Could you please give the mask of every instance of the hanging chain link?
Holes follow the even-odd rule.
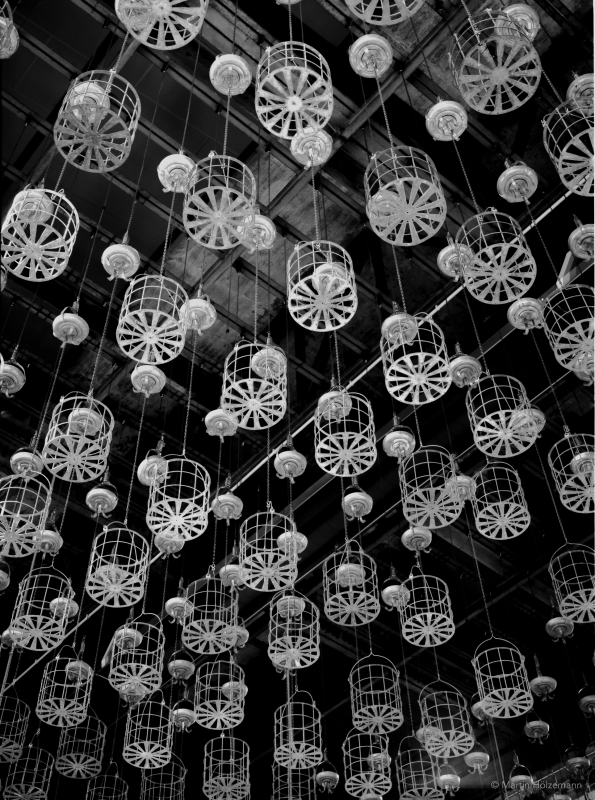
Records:
[[[321,238],[320,231],[319,216],[317,198],[317,193],[315,185],[315,177],[314,164],[311,160],[311,183],[312,189],[313,207],[314,213],[315,233],[316,241],[319,242]]]
[[[119,67],[120,63],[125,49],[130,35],[129,31],[127,31],[117,58],[115,65],[111,71],[117,74]]]
[[[481,211],[472,188],[471,183],[466,170],[461,156],[455,139],[452,137],[452,142],[460,165],[474,206],[477,214],[481,214]]]
[[[226,107],[225,118],[224,131],[223,150],[222,155],[226,157],[228,139],[229,123],[230,110],[231,96],[231,85],[229,85],[228,89]]]
[[[197,333],[195,329],[192,330],[192,357],[190,369],[189,382],[187,394],[187,400],[185,414],[185,420],[183,434],[183,440],[182,455],[186,457],[186,451],[188,427],[191,403],[194,370],[195,366],[196,348],[196,341]]]
[[[172,192],[172,198],[169,211],[168,220],[162,258],[160,268],[160,277],[163,278],[164,274],[166,258],[172,226],[173,218],[173,212],[176,195],[176,192]]]
[[[463,293],[474,331],[483,364],[485,374],[489,377],[490,373],[487,363],[486,356],[483,348],[483,344],[480,337],[470,303],[467,289],[464,286],[462,292]]]
[[[397,257],[395,245],[392,245],[392,250],[395,267],[399,288],[403,310],[407,313],[407,309],[400,268]]]
[[[58,191],[61,182],[67,165],[67,161],[64,158],[64,162],[62,167],[57,181],[55,187],[54,191]]]
[[[387,134],[389,140],[389,144],[391,149],[394,147],[394,143],[390,127],[387,113],[383,96],[377,68],[376,64],[374,64],[374,73],[376,81],[377,89],[381,105],[385,123]]]
[[[256,256],[254,290],[254,322],[253,329],[254,343],[257,344],[257,330],[258,308],[258,301],[259,279],[259,261],[260,263],[259,254],[259,247],[256,250]]]
[[[89,391],[89,397],[92,397],[97,370],[105,341],[112,308],[119,279],[116,272],[114,279],[105,319],[104,325],[97,352],[91,376]]]

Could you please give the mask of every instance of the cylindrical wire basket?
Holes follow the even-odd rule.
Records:
[[[293,520],[282,514],[277,514],[271,506],[266,512],[258,512],[245,519],[240,528],[240,539],[239,558],[243,583],[249,588],[262,592],[278,591],[292,585],[297,577],[297,553],[284,545],[288,539],[295,538],[297,532]]]
[[[288,769],[311,769],[321,762],[323,758],[321,724],[321,715],[312,697],[308,692],[298,691],[291,696],[288,702],[279,707],[275,710],[274,721],[275,730],[274,739],[274,751],[273,756],[276,763]]]
[[[190,237],[206,248],[218,250],[231,248],[244,243],[244,232],[250,229],[254,223],[256,200],[256,184],[253,174],[247,166],[237,159],[226,155],[219,155],[212,151],[209,156],[198,161],[190,176],[188,188],[184,200],[183,220],[185,228]]]
[[[116,332],[118,346],[126,356],[137,362],[153,364],[163,364],[175,359],[183,350],[186,339],[186,316],[183,310],[188,302],[187,292],[176,280],[160,275],[142,275],[132,279],[128,285],[121,307]]]
[[[389,745],[388,737],[384,735],[365,733],[355,730],[351,730],[342,745],[344,768],[345,791],[351,796],[359,798],[373,798],[384,795],[391,789]]]
[[[594,488],[595,468],[595,436],[591,434],[569,434],[554,444],[548,455],[548,461],[559,495],[561,503],[568,509],[577,513],[592,513],[595,509],[595,492]]]
[[[116,767],[116,774],[112,774],[106,773],[90,779],[87,785],[87,791],[85,800],[128,800],[128,784],[118,775]]]
[[[318,466],[329,474],[341,477],[351,477],[362,474],[371,468],[376,461],[377,454],[374,419],[371,404],[363,395],[347,392],[337,387],[319,398],[315,416],[314,426],[315,434],[315,456]]]
[[[486,714],[492,717],[503,718],[512,718],[521,716],[533,708],[533,696],[530,689],[524,657],[514,645],[506,640],[492,637],[479,645],[472,660],[480,699]]]
[[[352,718],[354,728],[365,733],[387,734],[398,729],[404,720],[399,682],[399,672],[391,661],[381,656],[371,654],[357,661],[351,671],[349,677]]]
[[[460,255],[459,259],[466,288],[480,302],[492,305],[510,304],[525,294],[533,284],[537,273],[537,266],[519,223],[512,217],[493,208],[489,208],[483,212],[467,219],[456,234],[455,243]]]
[[[27,556],[35,551],[38,536],[43,530],[49,512],[51,492],[50,481],[42,474],[33,476],[13,474],[0,478],[0,555],[18,558]]]
[[[74,727],[63,728],[60,733],[55,767],[57,772],[66,777],[76,779],[89,779],[99,775],[103,758],[107,726],[94,715],[90,713],[84,722]]]
[[[178,756],[173,753],[170,762],[160,769],[151,769],[143,770],[141,782],[141,800],[184,800],[185,782],[187,770],[184,764]]]
[[[315,663],[320,656],[320,613],[317,607],[303,595],[290,588],[274,596],[270,604],[270,614],[268,638],[268,655],[272,663],[279,671],[305,668]]]
[[[209,473],[202,465],[181,455],[163,456],[164,464],[163,470],[151,484],[146,519],[147,525],[154,534],[163,538],[187,541],[198,537],[204,533],[208,524],[209,499],[211,484]]]
[[[262,125],[273,135],[288,140],[324,128],[330,120],[333,109],[333,90],[329,66],[323,56],[311,46],[298,41],[287,41],[278,43],[266,49],[257,67],[255,93],[256,113]]]
[[[390,26],[395,25],[412,16],[423,6],[423,0],[379,0],[346,0],[347,6],[354,15],[363,21],[373,25]]]
[[[121,166],[129,156],[140,116],[140,100],[133,86],[113,70],[93,70],[79,75],[71,84],[60,107],[54,128],[54,142],[59,152],[68,162],[85,171],[103,173],[113,170]]]
[[[19,43],[19,37],[17,29],[13,21],[12,11],[7,0],[3,0],[0,4],[0,59],[6,59],[11,57],[17,50]]]
[[[271,800],[315,800],[316,796],[316,788],[315,771],[313,768],[307,769],[288,769],[279,765],[273,760],[272,769],[272,793]]]
[[[401,601],[398,607],[401,623],[402,636],[407,641],[419,647],[436,647],[448,641],[454,634],[455,629],[448,586],[441,578],[424,574],[419,567],[415,566],[407,579],[403,582]]]
[[[10,764],[4,785],[3,796],[6,800],[26,800],[30,798],[37,800],[47,800],[54,763],[54,756],[47,751],[33,746],[29,746],[24,749],[21,757]]]
[[[355,274],[351,257],[344,248],[330,241],[297,242],[287,262],[288,310],[294,321],[307,330],[325,332],[340,329],[352,319],[356,312],[358,303]]]
[[[0,763],[10,763],[18,760],[22,755],[30,714],[30,707],[17,697],[4,693],[0,698]]]
[[[581,284],[571,284],[557,291],[545,300],[543,308],[544,330],[557,361],[566,369],[593,374],[595,357],[594,353],[595,341],[595,290],[592,286]]]
[[[206,742],[204,750],[203,775],[203,792],[209,800],[241,800],[250,796],[250,778],[249,774],[250,752],[248,744],[241,739],[225,736],[221,736]]]
[[[594,197],[594,187],[593,160],[594,156],[593,141],[593,106],[570,100],[559,105],[543,119],[544,132],[543,136],[544,146],[564,186],[575,194],[584,197]]]
[[[236,615],[235,600],[218,577],[208,575],[206,579],[196,581],[189,585],[187,592],[187,612],[183,619],[182,642],[191,652],[210,655],[220,654],[230,649],[235,641],[232,630]]]
[[[160,688],[162,681],[165,639],[160,619],[157,615],[145,613],[119,627],[116,631],[112,640],[108,680],[111,686],[122,695],[140,697],[156,691]]]
[[[506,463],[500,462],[493,464],[489,463],[473,476],[475,488],[471,498],[475,524],[478,532],[487,538],[498,540],[506,540],[521,535],[529,526],[531,521],[519,474]]]
[[[551,578],[557,602],[561,615],[575,623],[586,623],[595,622],[595,550],[585,545],[569,544],[556,551],[550,562],[548,570]]]
[[[38,718],[49,725],[64,728],[68,728],[79,725],[86,720],[88,711],[93,683],[93,670],[89,666],[78,660],[75,654],[65,656],[62,652],[46,664],[42,678],[35,711]]]
[[[202,727],[212,730],[224,730],[234,728],[244,720],[245,698],[248,690],[246,685],[244,672],[241,667],[231,660],[220,659],[212,662],[204,662],[197,667],[194,700],[194,707],[197,723]]]
[[[443,800],[444,794],[437,784],[437,763],[420,744],[418,740],[411,735],[401,740],[395,761],[398,795],[403,800]]]
[[[341,547],[323,562],[324,614],[333,622],[340,625],[352,627],[371,623],[380,612],[376,564],[373,559],[362,550],[357,542],[349,542]]]
[[[27,188],[16,195],[2,226],[2,265],[18,278],[33,282],[44,282],[56,278],[66,269],[74,246],[80,223],[78,213],[74,206],[64,195],[63,190],[55,191],[43,188]]]
[[[455,478],[456,468],[453,456],[445,448],[436,445],[419,448],[403,459],[399,467],[399,475],[404,516],[412,525],[430,528],[439,528],[453,523],[461,515],[463,504]]]
[[[366,200],[366,212],[373,230],[383,240],[393,245],[404,246],[415,246],[425,241],[437,233],[445,221],[447,207],[437,170],[431,158],[420,149],[402,145],[374,153],[364,175],[364,184]]]
[[[208,0],[187,0],[165,7],[154,0],[139,4],[131,0],[116,0],[115,7],[116,14],[127,30],[135,39],[153,49],[165,51],[180,48],[192,41],[200,33],[208,6]]]
[[[141,769],[159,769],[168,764],[172,756],[172,745],[173,727],[171,711],[162,701],[148,699],[130,707],[127,718],[124,740],[123,757],[126,762]]]
[[[104,527],[103,531],[99,533],[93,542],[85,584],[86,591],[93,600],[101,605],[109,607],[130,607],[143,598],[149,563],[150,548],[146,538],[128,528],[122,523],[113,522]]]
[[[475,739],[470,721],[466,700],[453,686],[440,680],[425,686],[422,690],[419,697],[419,704],[424,734],[423,744],[429,755],[438,758],[448,759],[462,756],[469,752],[473,747]]]
[[[48,651],[54,649],[63,639],[70,615],[75,608],[74,595],[70,581],[66,576],[52,567],[48,568],[41,567],[32,571],[20,582],[10,625],[11,638],[14,644],[25,649],[35,651]]]

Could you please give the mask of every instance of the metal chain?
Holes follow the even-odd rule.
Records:
[[[183,432],[183,440],[182,455],[185,456],[186,452],[187,437],[192,391],[196,352],[196,339],[197,333],[194,328],[192,331],[192,357],[190,369],[189,383],[187,393],[187,401],[185,415],[185,420]]]
[[[192,77],[188,103],[184,125],[180,148],[180,150],[183,150],[188,126],[192,101],[194,94],[194,85],[196,74],[198,61],[200,53],[202,40],[199,37]]]
[[[220,482],[222,458],[223,437],[219,437],[218,459],[217,468],[217,477],[215,497],[218,498],[220,489]],[[213,571],[216,564],[216,552],[218,519],[216,516],[215,520],[213,541],[212,560]],[[224,557],[227,557],[227,547],[225,550]]]
[[[113,182],[113,174],[110,172],[108,186],[106,194],[99,218],[95,226],[94,234],[92,232],[92,241],[88,256],[80,282],[78,292],[75,301],[77,307],[80,303],[86,278],[97,240],[99,237],[99,231],[107,205]]]
[[[341,376],[339,356],[338,339],[336,331],[333,331],[334,346],[338,384],[341,386]]]
[[[376,64],[374,64],[374,73],[376,81],[377,89],[382,109],[387,133],[391,150],[391,152],[394,145],[392,134],[390,127],[387,113],[379,79],[377,68]]]
[[[67,161],[64,158],[64,162],[57,181],[54,189],[57,193],[58,190],[62,179],[67,165]]]
[[[108,325],[117,285],[119,280],[116,273],[114,279],[103,329],[98,348],[92,372],[89,390],[89,396],[92,396],[96,376],[99,362],[106,336]]]
[[[128,523],[128,516],[137,464],[139,449],[141,434],[143,425],[146,406],[147,396],[143,393],[140,422],[136,443],[131,476],[125,509],[124,524],[126,527]]]
[[[463,293],[472,324],[480,353],[484,366],[484,370],[487,376],[491,375],[487,364],[486,357],[476,324],[469,300],[467,288],[463,286]]]
[[[540,349],[533,329],[529,330],[537,351],[547,379],[548,380],[549,388],[551,388],[564,428],[565,432],[570,431],[556,391],[554,387],[554,383],[550,376]]]
[[[169,239],[171,231],[172,226],[173,214],[173,210],[176,196],[176,192],[172,192],[172,197],[168,219],[165,239],[163,252],[160,269],[160,277],[163,277],[164,273],[166,257],[167,252],[169,244]]]
[[[552,90],[558,101],[560,103],[564,102],[564,98],[562,98],[555,87],[547,74],[543,68],[542,69],[542,73],[546,79],[547,82]]]
[[[399,288],[403,309],[407,314],[407,310],[404,291],[402,281],[400,269],[397,258],[396,249],[394,245],[392,245],[393,258],[395,266]]]
[[[120,51],[115,64],[112,71],[115,73],[118,71],[120,63],[122,57],[130,35],[129,31],[127,31]]]
[[[267,509],[270,501],[270,428],[267,428],[267,450],[266,473],[266,491]]]
[[[315,233],[316,241],[319,242],[321,237],[320,236],[320,230],[318,209],[317,198],[317,194],[315,186],[315,179],[314,164],[311,160],[311,179],[312,191],[314,214],[315,229]]]
[[[224,132],[223,149],[222,155],[225,156],[226,154],[228,138],[229,122],[230,109],[231,95],[231,84],[228,88],[227,100],[225,116]]]
[[[559,282],[559,275],[549,250],[545,243],[537,222],[534,217],[530,207],[528,198],[524,198],[526,210],[534,228],[540,240],[542,247],[545,252],[551,267],[554,273],[556,283],[561,289]]]
[[[490,615],[482,579],[471,528],[468,513],[466,506],[464,508],[467,526],[469,539],[479,581],[482,596],[491,638],[494,638],[494,634]]]
[[[453,137],[452,141],[458,160],[464,175],[471,198],[477,214],[481,214],[480,208],[475,197],[472,187],[461,156],[456,142]]]
[[[412,409],[413,411],[416,428],[418,436],[418,443],[420,447],[424,445],[422,445],[422,440],[420,427],[419,423],[417,410],[417,406],[413,405],[412,404]]]
[[[289,41],[293,43],[293,34],[292,19],[291,2],[287,2],[288,15],[289,27]]]
[[[259,248],[256,249],[256,254],[254,295],[254,343],[257,344],[257,322],[258,300],[259,278]]]
[[[543,476],[549,492],[561,532],[565,543],[569,544],[559,512],[557,504],[543,463],[541,455],[537,446],[535,443],[535,450],[537,454]]]
[[[58,360],[54,369],[51,383],[47,393],[35,434],[32,441],[32,447],[35,452],[38,445],[45,419],[56,383],[63,358],[65,350],[66,342],[63,342],[60,347]]]

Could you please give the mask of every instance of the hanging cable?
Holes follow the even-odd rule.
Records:
[[[172,192],[172,198],[169,213],[165,239],[164,243],[163,252],[160,268],[160,277],[163,278],[164,274],[166,258],[169,242],[173,219],[173,212],[176,195],[176,192]]]
[[[89,267],[94,251],[97,240],[99,237],[99,232],[108,201],[113,182],[113,173],[110,172],[108,186],[103,205],[97,222],[94,229],[90,234],[91,238],[91,243],[87,259],[80,282],[79,287],[73,306],[77,311],[79,306]]]
[[[92,397],[96,375],[105,340],[111,312],[119,279],[116,272],[114,279],[105,319],[104,325],[92,371],[89,390],[89,397]]]
[[[559,512],[553,491],[540,454],[537,444],[534,445],[536,451],[542,472],[543,477],[548,489],[552,503],[556,516],[564,541],[567,545],[569,544]]]
[[[128,517],[134,483],[134,479],[136,472],[140,442],[146,406],[147,398],[146,394],[143,393],[140,422],[134,453],[132,470],[125,508],[124,521],[124,526],[127,527],[128,523]]]
[[[388,117],[382,92],[376,64],[374,64],[374,73],[376,81],[377,89],[381,105],[385,123],[387,133],[391,150],[394,146],[392,134],[389,123]]]
[[[471,183],[466,170],[455,139],[454,140],[454,136],[451,140],[465,179],[469,192],[471,198],[475,209],[477,214],[481,214],[481,211],[472,188]],[[460,205],[459,208],[460,211]]]
[[[534,343],[547,379],[548,385],[552,392],[563,424],[564,435],[567,436],[570,434],[570,430],[556,391],[555,385],[550,376],[540,349],[533,329],[530,329],[530,333]]]
[[[183,152],[189,121],[192,101],[194,94],[194,86],[199,56],[202,42],[199,37],[193,70],[188,103],[181,142],[180,149]],[[237,11],[237,1],[236,3],[236,13]],[[235,31],[234,33],[234,41],[235,39]]]
[[[494,638],[494,634],[490,615],[484,588],[473,536],[466,505],[464,509],[469,539],[473,557],[475,564],[479,582],[482,597],[490,634],[491,638]]]
[[[194,328],[192,331],[192,357],[190,365],[190,371],[187,395],[187,400],[185,414],[185,419],[183,431],[182,456],[186,457],[186,451],[188,427],[191,403],[194,370],[196,354],[196,341],[197,333]]]

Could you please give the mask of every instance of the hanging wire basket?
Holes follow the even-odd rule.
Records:
[[[537,273],[537,266],[519,223],[512,217],[493,208],[489,209],[466,220],[456,234],[455,245],[459,253],[459,260],[466,288],[472,296],[481,302],[492,305],[510,304],[525,294],[533,284]]]
[[[172,756],[172,744],[173,728],[171,712],[164,702],[148,699],[130,707],[127,718],[124,740],[123,757],[126,762],[141,769],[159,769],[168,764]]]
[[[116,14],[127,30],[135,39],[153,49],[165,51],[179,48],[189,43],[200,33],[208,7],[208,0],[182,0],[182,2],[171,3],[166,6],[158,0],[116,0],[115,7]]]
[[[189,585],[187,592],[187,612],[183,619],[182,643],[192,652],[210,655],[216,655],[228,650],[234,645],[234,638],[231,629],[235,621],[236,614],[235,599],[229,593],[219,578],[208,575],[206,579],[196,581]]]
[[[54,756],[47,751],[37,747],[29,746],[24,749],[21,757],[10,764],[3,789],[3,797],[7,800],[26,800],[30,798],[37,800],[47,800],[54,763]]]
[[[323,562],[324,613],[331,621],[343,626],[354,627],[370,623],[378,616],[380,609],[376,565],[373,559],[362,550],[358,543],[353,541],[344,544]]]
[[[183,220],[185,228],[190,237],[209,249],[227,249],[244,243],[246,230],[250,230],[254,223],[256,200],[256,185],[254,177],[249,168],[238,159],[211,151],[208,157],[198,161],[190,176],[188,188],[184,200]]]
[[[165,638],[163,632],[160,619],[157,615],[145,613],[119,627],[115,633],[110,646],[110,662],[108,680],[111,686],[123,696],[142,697],[158,690],[162,682]]]
[[[454,35],[449,57],[455,83],[465,102],[477,112],[490,115],[501,115],[517,109],[530,99],[537,90],[542,71],[539,56],[523,28],[502,9],[496,10],[486,8],[466,18],[463,24]]]
[[[116,336],[118,345],[125,355],[135,361],[152,364],[164,364],[176,358],[183,350],[186,339],[186,316],[184,311],[188,298],[184,288],[174,279],[158,275],[142,275],[130,281],[125,293],[117,325]]]
[[[224,368],[221,407],[232,414],[239,427],[250,430],[259,430],[272,427],[284,417],[287,409],[287,359],[282,350],[269,342],[265,345],[240,339],[225,360]]]
[[[66,269],[74,246],[80,223],[76,208],[64,195],[63,190],[54,191],[43,188],[33,188],[27,187],[16,195],[2,226],[2,265],[18,278],[33,282],[44,282],[56,278]]]
[[[30,707],[17,697],[5,693],[0,696],[0,763],[11,763],[18,760],[23,753],[25,740],[30,714]]]
[[[401,740],[395,762],[395,769],[397,781],[398,793],[401,800],[443,800],[444,794],[437,784],[437,763],[412,735]]]
[[[524,657],[514,645],[506,640],[492,637],[478,646],[472,660],[480,699],[487,716],[501,718],[510,718],[522,716],[533,707],[533,699],[526,670]]]
[[[55,768],[58,773],[68,778],[79,779],[89,779],[99,775],[103,758],[107,728],[105,724],[94,715],[90,713],[84,722],[74,727],[63,728],[60,733]]]
[[[543,136],[544,146],[564,186],[575,194],[584,197],[594,197],[594,153],[593,138],[594,134],[593,117],[593,106],[585,103],[569,100],[559,105],[543,119],[544,136]]]
[[[298,536],[293,519],[278,513],[271,507],[265,512],[258,512],[245,519],[240,528],[240,539],[239,558],[242,580],[248,588],[263,592],[278,591],[292,585],[297,577],[297,551],[286,546],[287,541]]]
[[[210,475],[202,465],[181,455],[169,455],[163,457],[164,465],[162,472],[151,484],[146,519],[148,528],[156,535],[168,539],[181,539],[185,541],[197,538],[205,532],[208,524],[209,499],[211,487]]]
[[[531,519],[518,473],[507,464],[500,462],[496,464],[489,464],[474,475],[475,490],[471,498],[475,524],[478,532],[487,538],[498,540],[506,540],[519,536],[529,527]]]
[[[577,513],[593,513],[595,506],[595,436],[591,434],[569,434],[554,444],[548,455],[548,461],[562,504],[568,509]]]
[[[595,369],[595,320],[594,316],[595,290],[592,286],[581,284],[572,284],[560,289],[544,301],[543,314],[545,332],[557,361],[566,369],[588,373],[592,376]]]
[[[401,726],[404,720],[399,682],[399,672],[391,661],[386,658],[371,653],[357,662],[352,669],[349,676],[352,720],[355,729],[365,733],[386,734],[396,730]]]
[[[485,375],[474,385],[469,387],[466,397],[467,412],[476,447],[487,456],[497,458],[509,458],[524,452],[535,443],[541,429],[531,411],[530,403],[523,385],[519,380],[510,375]]]
[[[74,166],[88,172],[104,173],[122,166],[129,156],[140,116],[140,100],[133,86],[113,70],[91,70],[75,78],[68,90],[61,105],[54,127],[54,142],[61,155]]]
[[[276,709],[274,717],[275,732],[274,737],[274,751],[273,756],[276,763],[288,769],[310,769],[319,764],[323,759],[321,735],[321,715],[311,695],[303,690],[293,693],[289,701]]]
[[[11,57],[17,50],[19,43],[19,37],[17,29],[14,23],[11,9],[8,0],[3,0],[0,4],[0,59],[5,59]]]
[[[278,43],[266,49],[257,67],[255,93],[256,113],[262,125],[271,133],[280,138],[290,140],[325,127],[331,117],[333,109],[333,90],[329,66],[323,56],[312,47],[301,42],[288,41]]]
[[[73,650],[73,655],[66,655],[62,652],[49,662],[45,666],[35,709],[37,717],[48,725],[63,728],[68,728],[79,725],[86,721],[93,683],[93,670],[86,664],[78,660]]]
[[[303,595],[290,588],[275,595],[271,601],[268,637],[268,655],[272,663],[279,671],[305,668],[315,663],[320,656],[320,613],[317,607]]]
[[[11,474],[0,479],[0,555],[21,558],[29,555],[35,551],[38,537],[44,528],[49,511],[51,492],[50,481],[42,474],[32,476]]]
[[[455,629],[448,587],[442,579],[434,576],[425,575],[418,566],[412,568],[410,575],[402,584],[402,597],[398,607],[401,623],[402,636],[406,641],[419,647],[436,647],[448,641],[454,634]]]
[[[455,478],[456,470],[454,458],[446,449],[439,446],[421,447],[404,458],[399,467],[399,475],[404,516],[412,525],[430,528],[439,528],[453,523],[461,514],[463,504]]]
[[[35,651],[48,651],[53,649],[62,641],[71,613],[78,608],[74,601],[74,595],[69,578],[52,567],[46,569],[42,567],[32,571],[20,582],[10,625],[11,638],[14,644],[25,649]]]
[[[364,733],[352,729],[347,736],[342,746],[344,765],[345,790],[349,795],[359,798],[370,798],[384,795],[391,789],[389,745],[388,737],[384,735]]]
[[[315,800],[316,796],[316,788],[315,771],[313,768],[307,769],[288,769],[279,765],[274,761],[272,765],[272,793],[271,800]]]
[[[352,319],[356,312],[358,303],[355,274],[351,257],[343,247],[331,241],[317,241],[297,243],[287,262],[288,309],[295,322],[305,329],[320,332],[327,332],[340,329]]]
[[[595,622],[595,550],[585,545],[568,544],[556,551],[550,562],[548,570],[551,578],[557,602],[561,615],[575,623],[586,623]]]
[[[115,775],[106,773],[90,779],[87,785],[87,791],[85,800],[128,800],[128,785],[117,773],[117,766]]]
[[[373,230],[382,239],[391,244],[401,246],[412,246],[422,243],[437,233],[445,221],[447,207],[437,170],[429,156],[419,149],[406,146],[393,146],[388,149],[374,153],[364,175],[364,184],[366,200],[366,212]]]
[[[143,770],[141,784],[142,800],[184,800],[185,782],[187,770],[184,764],[178,756],[173,753],[170,762],[163,768]]]
[[[362,395],[336,388],[319,398],[314,422],[315,436],[315,456],[318,466],[329,474],[341,477],[351,477],[362,474],[371,468],[376,461],[377,455],[374,419],[370,402]]]
[[[466,754],[473,748],[475,741],[465,698],[450,684],[440,680],[424,687],[420,693],[419,700],[424,736],[423,744],[429,755],[438,758],[455,758]]]
[[[231,660],[217,660],[210,662],[204,662],[197,667],[194,700],[194,706],[197,723],[202,727],[212,730],[224,730],[234,728],[244,720],[245,698],[248,690],[245,683],[245,675],[241,667]]]
[[[224,736],[207,741],[204,750],[203,773],[203,792],[209,800],[241,800],[250,796],[250,779],[249,774],[250,752],[248,744],[240,739]]]
[[[96,602],[106,607],[129,607],[141,600],[144,594],[149,565],[150,549],[148,542],[143,536],[127,528],[123,523],[113,522],[104,527],[93,542],[85,584],[86,593]]]
[[[450,386],[452,381],[446,345],[442,330],[430,318],[419,315],[415,317],[415,329],[406,336],[401,324],[390,326],[390,316],[383,326],[380,344],[385,384],[390,395],[400,402],[417,406],[433,402],[443,396]]]
[[[423,5],[423,0],[346,0],[346,4],[352,13],[358,18],[369,24],[387,26],[395,25],[414,15]]]

